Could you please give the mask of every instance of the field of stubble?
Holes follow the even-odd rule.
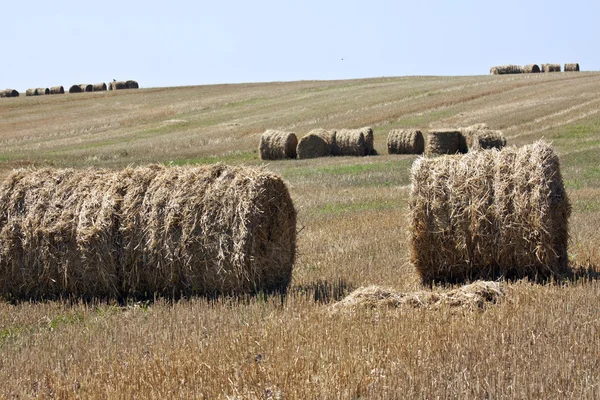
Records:
[[[262,398],[266,399],[453,398],[600,398],[600,284],[594,271],[600,263],[600,73],[558,73],[529,75],[452,77],[409,77],[338,81],[272,83],[147,89],[0,100],[0,179],[12,168],[26,166],[120,167],[148,163],[226,163],[262,166],[285,177],[298,212],[298,256],[288,297],[261,297],[243,300],[194,298],[174,302],[167,299],[124,305],[106,303],[46,302],[13,304],[0,300],[0,398]],[[575,280],[547,283],[515,282],[507,284],[507,296],[499,303],[477,311],[442,309],[383,309],[331,314],[328,306],[357,287],[375,284],[409,292],[422,287],[408,260],[406,211],[409,189],[409,169],[416,156],[387,156],[386,137],[390,128],[462,126],[480,122],[504,131],[510,145],[522,145],[543,137],[555,145],[573,210],[570,225],[570,256],[572,265],[590,267],[593,271]],[[260,133],[269,128],[292,130],[300,136],[315,128],[349,128],[372,125],[379,156],[360,158],[347,157],[261,163],[256,150]]]

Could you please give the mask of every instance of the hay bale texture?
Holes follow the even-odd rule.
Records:
[[[270,160],[295,159],[297,155],[297,149],[298,141],[295,133],[276,130],[266,130],[261,136],[259,147],[259,152],[261,160]]]
[[[19,97],[19,93],[17,90],[11,89],[0,90],[0,96],[1,98],[8,97]]]
[[[555,72],[561,72],[561,68],[560,64],[542,64],[541,71],[542,73]]]
[[[91,84],[80,84],[79,86],[81,90],[81,92],[92,92],[93,90],[93,85]]]
[[[532,64],[528,65],[525,65],[523,68],[523,73],[539,73],[541,72],[540,67],[536,64]]]
[[[468,151],[474,151],[494,148],[501,149],[506,146],[506,139],[502,131],[490,129],[486,124],[482,123],[470,126],[461,128],[461,132]]]
[[[95,91],[106,91],[107,89],[107,85],[104,83],[97,83],[92,85],[92,90]]]
[[[29,88],[31,89],[27,89],[25,93],[27,97],[28,96],[35,96],[36,94],[36,89],[34,88]]]
[[[429,132],[427,142],[425,149],[425,155],[432,156],[446,154],[456,154],[465,152],[466,148],[464,138],[460,130],[451,129],[449,130],[437,130]]]
[[[473,152],[462,157],[420,158],[412,165],[412,186],[409,201],[411,260],[425,284],[434,281],[456,282],[477,279],[495,279],[501,276],[512,278],[530,277],[543,278],[560,275],[568,271],[567,241],[570,206],[562,181],[558,157],[547,143],[540,141],[520,148],[509,147],[499,151]]]
[[[81,86],[76,84],[77,85],[72,85],[69,89],[69,93],[81,93],[82,91],[82,90]]]
[[[285,184],[278,176],[261,170],[218,165],[207,167],[172,167],[156,166],[129,168],[121,171],[58,169],[22,169],[13,171],[0,187],[0,295],[22,299],[64,296],[118,298],[131,296],[244,294],[262,291],[285,291],[290,281],[295,254],[296,212]]]
[[[387,142],[388,154],[422,154],[424,151],[424,138],[422,132],[416,129],[391,129],[388,135]]]
[[[37,88],[35,91],[36,95],[49,95],[50,93],[50,89],[48,88]]]
[[[61,86],[50,87],[50,93],[51,95],[58,94],[64,94],[65,92],[64,88],[65,87]]]
[[[138,89],[139,87],[139,83],[133,80],[128,80],[124,83],[126,83],[126,88],[129,89]]]
[[[579,72],[580,70],[579,64],[577,63],[568,63],[564,65],[564,72]]]
[[[113,90],[120,90],[127,89],[127,83],[124,81],[114,81],[112,84]]]
[[[363,127],[358,130],[362,131],[365,139],[365,155],[375,155],[377,154],[375,149],[374,148],[374,138],[373,129],[370,127]]]
[[[523,73],[523,69],[521,66],[517,65],[501,65],[503,66],[498,66],[490,68],[490,74],[494,75],[511,74],[518,74]]]
[[[333,155],[338,156],[363,156],[368,155],[366,141],[364,131],[360,129],[343,129],[336,132],[335,140],[335,144],[333,148]]]
[[[325,134],[321,135],[318,133],[312,131],[300,139],[297,146],[297,157],[300,159],[306,159],[322,157],[326,157],[332,155],[332,147],[328,141],[324,138]]]

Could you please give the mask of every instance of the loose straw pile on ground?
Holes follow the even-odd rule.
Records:
[[[489,149],[493,148],[500,149],[506,146],[506,139],[501,131],[491,129],[485,124],[476,124],[468,127],[460,128],[460,130],[464,138],[463,140],[466,145],[466,149],[469,151],[475,151],[483,149]],[[467,152],[461,150],[462,153]]]
[[[446,307],[472,310],[485,308],[489,304],[495,304],[505,296],[505,290],[502,283],[487,281],[478,281],[452,290],[432,291],[422,291],[403,293],[392,289],[375,286],[363,287],[356,290],[339,302],[334,304],[330,309],[334,311],[342,311],[363,308],[414,308],[435,309]]]
[[[285,184],[278,176],[262,170],[218,165],[207,167],[174,167],[154,166],[130,168],[120,171],[89,169],[23,169],[13,171],[0,187],[0,295],[21,299],[72,296],[107,298],[122,298],[128,296],[151,296],[155,293],[170,296],[190,295],[243,294],[261,291],[285,291],[290,281],[295,254],[296,212]]]
[[[558,158],[550,145],[541,141],[523,147],[470,153],[462,157],[420,158],[414,162],[411,173],[412,185],[409,201],[409,233],[411,260],[424,282],[441,281],[451,282],[478,279],[494,279],[499,276],[514,278],[524,277],[543,278],[562,275],[568,271],[567,241],[570,206],[562,181]]]
[[[459,130],[453,129],[451,130],[440,130],[430,131],[428,134],[428,138],[425,150],[425,154],[430,156],[448,154],[454,154],[467,151],[462,148],[467,146],[464,143],[464,138]]]
[[[266,130],[261,136],[259,146],[259,152],[261,160],[277,160],[289,158],[294,159],[296,158],[298,141],[294,132],[285,132],[277,130]]]
[[[424,151],[424,138],[422,132],[416,129],[393,129],[389,132],[387,140],[388,154],[422,154]]]

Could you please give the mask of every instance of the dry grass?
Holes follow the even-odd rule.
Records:
[[[493,130],[502,130],[513,145],[522,145],[543,137],[554,143],[573,210],[570,225],[569,257],[573,265],[592,266],[591,272],[577,279],[545,284],[526,282],[508,283],[503,301],[472,311],[443,306],[437,309],[390,308],[331,314],[327,308],[359,287],[378,286],[413,293],[424,289],[409,262],[406,223],[410,167],[416,156],[336,157],[264,163],[268,169],[284,176],[298,211],[297,257],[287,298],[259,296],[241,301],[196,298],[125,304],[52,302],[0,302],[0,397],[127,398],[398,398],[544,398],[600,398],[598,301],[600,286],[593,271],[599,263],[600,186],[598,120],[600,101],[600,73],[582,72],[578,74],[533,74],[467,77],[422,77],[144,89],[59,96],[24,97],[0,100],[0,174],[4,176],[15,166],[41,165],[117,167],[152,162],[261,164],[256,146],[263,131],[272,128],[303,133],[318,128],[372,126],[375,150],[385,155],[387,133],[394,128],[416,128],[424,132],[439,126],[466,126],[483,121]]]

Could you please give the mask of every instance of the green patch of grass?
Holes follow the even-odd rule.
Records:
[[[572,205],[573,211],[577,212],[588,213],[595,213],[600,211],[600,201],[595,199],[578,199],[574,201],[573,200]]]
[[[62,325],[67,325],[80,324],[83,322],[84,318],[83,314],[78,312],[68,315],[59,315],[53,318],[48,324],[48,329],[53,330],[57,328]]]
[[[600,120],[587,120],[568,125],[562,126],[558,128],[555,134],[553,134],[548,138],[553,139],[582,139],[597,136],[600,131]]]

